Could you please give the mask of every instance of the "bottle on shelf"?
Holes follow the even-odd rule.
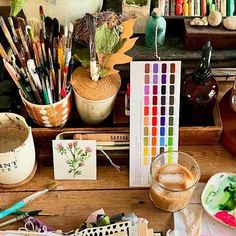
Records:
[[[154,8],[151,15],[148,20],[146,28],[146,32],[145,37],[146,46],[155,49],[156,47],[160,47],[164,44],[166,31],[166,21],[164,17],[162,16],[160,8]]]
[[[202,52],[202,56],[200,65],[194,69],[193,73],[185,76],[182,81],[180,101],[180,125],[185,126],[203,126],[210,125],[212,120],[212,115],[213,109],[215,105],[218,93],[218,86],[217,82],[211,73],[210,64],[212,49],[211,43],[209,41],[204,44]]]

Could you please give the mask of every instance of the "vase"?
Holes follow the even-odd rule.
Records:
[[[166,22],[165,18],[161,16],[161,11],[157,8],[155,8],[152,13],[152,14],[149,18],[147,23],[146,30],[145,38],[146,46],[155,49],[156,47],[160,47],[163,46],[165,40],[166,28]]]
[[[109,116],[113,109],[115,102],[117,94],[121,85],[121,79],[118,73],[109,75],[103,77],[97,81],[93,81],[90,77],[90,70],[82,67],[79,67],[73,72],[71,82],[73,88],[75,100],[76,107],[79,114],[81,118],[85,123],[94,125],[98,124],[102,122]]]
[[[78,19],[83,17],[86,13],[90,13],[92,14],[100,11],[102,7],[103,3],[103,0],[66,0],[68,1],[62,0],[27,0],[24,5],[23,10],[27,18],[39,18],[39,6],[43,6],[44,10],[44,14],[51,17],[52,18],[57,18],[61,24],[64,24],[65,19],[68,18],[72,22],[73,22]]]

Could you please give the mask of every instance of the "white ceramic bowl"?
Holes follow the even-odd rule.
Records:
[[[56,17],[59,21],[63,25],[65,20],[67,17],[72,22],[78,19],[83,17],[86,13],[90,13],[92,14],[100,11],[102,7],[103,3],[103,0],[27,0],[24,5],[23,10],[27,18],[35,18],[39,19],[39,6],[43,6],[44,10],[44,14],[53,18]]]

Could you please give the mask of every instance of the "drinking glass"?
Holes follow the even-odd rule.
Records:
[[[200,169],[196,161],[189,155],[183,152],[165,152],[157,156],[153,161],[151,165],[150,176],[150,190],[149,195],[155,206],[159,208],[167,211],[174,212],[183,209],[188,203],[191,197],[196,185],[200,178]]]

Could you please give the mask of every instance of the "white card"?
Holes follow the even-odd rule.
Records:
[[[72,180],[76,179],[81,180],[96,180],[97,176],[96,147],[96,140],[53,140],[53,152],[54,174],[54,179],[63,179]]]
[[[179,123],[179,111],[180,89],[181,61],[133,61],[130,69],[131,75],[130,79],[131,83],[130,104],[130,186],[136,186],[143,187],[149,186],[149,180],[150,166],[154,158],[161,153],[167,151],[178,151]]]

